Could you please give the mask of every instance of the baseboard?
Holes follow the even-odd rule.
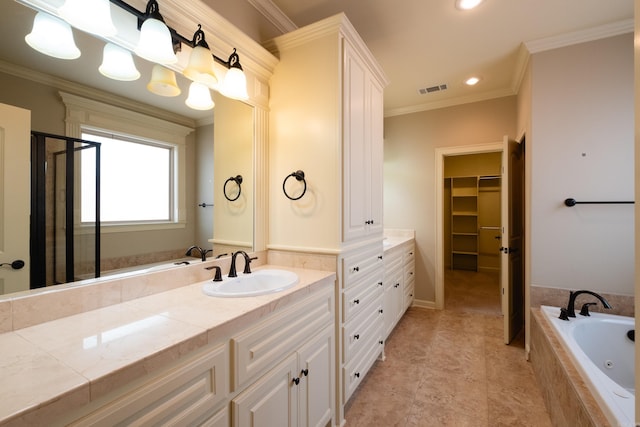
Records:
[[[412,306],[415,307],[423,308],[436,309],[436,305],[434,301],[431,301],[414,299]]]

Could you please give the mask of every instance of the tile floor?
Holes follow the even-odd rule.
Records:
[[[386,361],[377,361],[346,407],[345,412],[348,427],[399,426],[416,427],[429,426],[482,427],[511,426],[551,427],[550,421],[530,364],[525,359],[523,338],[519,337],[509,346],[503,345],[498,276],[472,272],[448,271],[445,278],[445,310],[410,308],[393,331],[385,346]]]

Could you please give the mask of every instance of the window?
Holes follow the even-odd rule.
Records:
[[[101,142],[101,221],[103,225],[101,233],[124,232],[186,227],[186,137],[195,129],[187,124],[183,117],[132,103],[130,108],[123,108],[60,91],[60,95],[66,107],[66,136]],[[95,207],[87,207],[95,201],[94,189],[80,195],[78,208],[82,222],[90,222],[95,215]],[[93,162],[82,160],[81,173],[94,174],[95,157]],[[160,188],[156,182],[164,182],[162,193],[152,193],[150,189]],[[110,165],[116,167],[115,172],[109,172]],[[112,154],[117,160],[108,160]],[[138,111],[148,111],[147,115]],[[108,177],[110,173],[116,177]]]
[[[101,143],[100,155],[101,197],[101,223],[160,221],[173,221],[173,162],[175,146],[158,142],[145,141],[129,136],[105,134],[97,131],[89,130],[82,132],[82,139]],[[81,222],[95,222],[95,216],[95,150],[83,150],[81,154]]]

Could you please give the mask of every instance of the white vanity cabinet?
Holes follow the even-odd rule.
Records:
[[[343,424],[343,407],[382,350],[383,320],[382,248],[383,230],[383,89],[387,83],[384,72],[344,14],[338,14],[273,39],[264,45],[279,59],[270,82],[269,170],[271,183],[269,205],[269,249],[335,256],[338,279],[335,294],[338,311],[336,318],[336,368],[338,372],[336,391],[336,425]],[[308,190],[300,200],[292,201],[283,195],[283,179],[296,169],[304,171]],[[287,182],[293,192],[301,187],[292,179]]]
[[[286,359],[231,401],[231,410],[234,427],[308,426],[323,427],[332,419],[333,411],[333,383],[329,377],[334,356],[333,349],[333,326],[328,326],[325,330]]]
[[[291,301],[289,297],[232,320],[223,325],[215,344],[209,344],[181,358],[151,376],[135,381],[88,405],[70,413],[53,425],[92,426],[145,426],[149,425],[230,427],[279,426],[322,427],[333,423],[335,412],[335,297],[334,280],[327,278],[322,285]],[[209,336],[218,336],[217,332],[209,332]]]
[[[402,247],[403,255],[403,264],[404,286],[404,310],[408,309],[412,304],[415,298],[415,242],[413,239],[408,242],[404,243]]]
[[[213,346],[209,345],[171,367],[164,370],[153,378],[142,383],[129,386],[115,397],[110,397],[96,402],[71,415],[70,419],[62,421],[60,425],[81,426],[108,426],[121,425],[134,426],[157,425],[198,425],[202,423],[206,425],[220,427],[229,425],[228,409],[226,404],[229,392],[229,346],[224,342]]]
[[[403,254],[401,248],[397,247],[386,251],[384,255],[384,276],[383,280],[384,286],[384,340],[387,338],[405,311],[404,296],[405,291],[404,287]]]
[[[415,276],[415,254],[414,240],[412,239],[395,246],[388,249],[384,252],[384,321],[385,341],[405,312],[412,305],[414,298]]]
[[[344,193],[343,220],[343,241],[350,241],[373,235],[381,235],[383,228],[382,220],[383,204],[382,190],[383,186],[383,88],[368,67],[369,66],[347,38],[344,42],[343,94],[344,118],[343,138],[344,174],[343,189]]]
[[[241,392],[231,400],[232,425],[236,427],[273,426],[324,426],[331,420],[334,412],[334,308],[333,289],[328,289],[233,337],[231,343],[235,368],[232,388]]]
[[[342,404],[346,403],[383,349],[383,333],[384,319],[383,296],[384,292],[382,279],[383,263],[382,249],[381,245],[373,245],[367,248],[346,256],[342,260],[342,287],[340,291],[342,304],[342,314],[339,318],[342,347],[340,362],[342,369],[341,384]]]

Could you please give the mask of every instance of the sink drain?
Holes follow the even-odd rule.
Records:
[[[614,362],[610,360],[607,360],[604,362],[604,366],[608,369],[612,369],[614,366]]]

